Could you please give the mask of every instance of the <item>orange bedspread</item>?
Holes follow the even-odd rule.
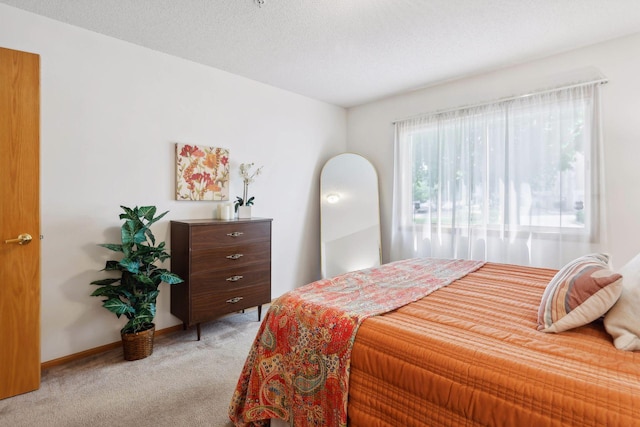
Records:
[[[640,353],[618,351],[600,322],[558,334],[547,334],[537,331],[537,309],[545,286],[556,272],[551,270],[488,263],[478,270],[420,300],[392,312],[365,320],[358,331],[352,353],[348,410],[349,426],[358,426],[640,426]]]
[[[236,426],[266,426],[270,418],[288,419],[293,426],[346,426],[350,355],[357,329],[366,318],[392,310],[417,300],[483,266],[483,261],[423,258],[404,260],[317,281],[285,294],[272,303],[251,348],[229,407],[229,417]]]

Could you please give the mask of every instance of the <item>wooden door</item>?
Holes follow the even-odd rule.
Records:
[[[39,194],[39,55],[0,48],[0,399],[35,390],[40,387],[40,241]],[[26,234],[33,236],[30,242],[23,236],[20,243],[10,241]]]

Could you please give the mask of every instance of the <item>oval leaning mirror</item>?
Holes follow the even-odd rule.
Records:
[[[346,153],[331,158],[324,166],[321,173],[321,255],[322,277],[332,277],[347,272],[381,265],[381,249],[379,211],[378,180],[376,170],[368,160],[358,154]]]

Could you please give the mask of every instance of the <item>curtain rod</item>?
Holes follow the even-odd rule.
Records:
[[[426,113],[422,113],[399,119],[392,121],[392,124],[407,120],[424,116],[429,116],[442,114],[454,111],[470,109],[488,105],[501,103],[528,97],[531,96],[535,96],[557,91],[570,89],[583,86],[608,83],[608,79],[604,78],[583,82],[555,88],[549,89],[503,98],[497,100],[457,107]]]

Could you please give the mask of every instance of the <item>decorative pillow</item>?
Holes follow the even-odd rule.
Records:
[[[564,266],[553,278],[547,286],[542,298],[538,313],[538,330],[545,332],[561,332],[587,324],[604,315],[616,302],[622,291],[622,275],[610,270],[608,266],[609,258],[607,254],[601,254],[597,253],[583,256],[572,261]]]
[[[616,348],[629,351],[640,350],[640,254],[638,254],[618,271],[623,276],[622,283],[623,283],[621,296],[604,318],[604,324],[607,331],[614,339],[614,344]]]

